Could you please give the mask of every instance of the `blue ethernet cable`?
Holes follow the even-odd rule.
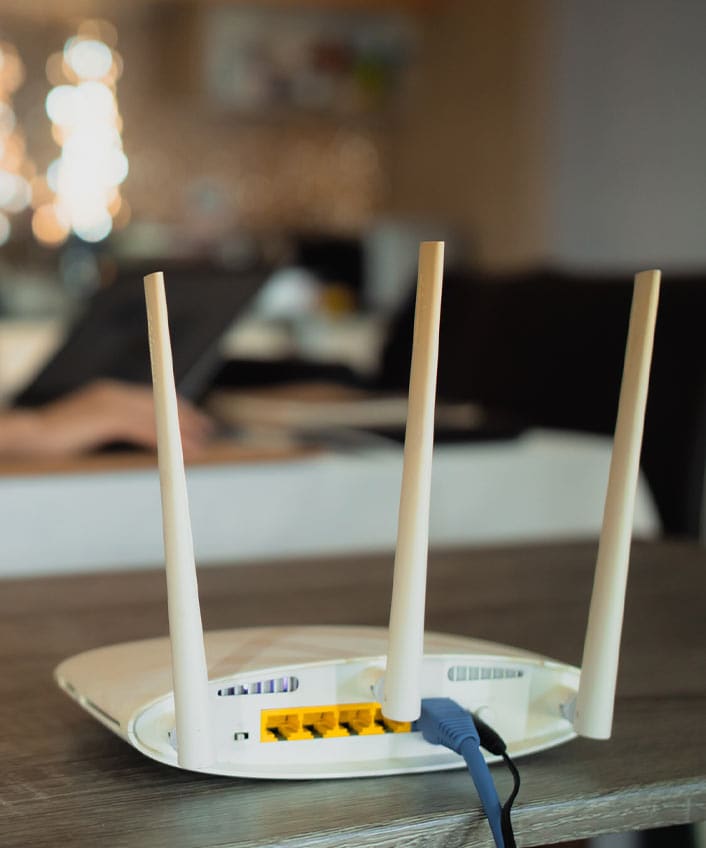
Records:
[[[480,749],[480,737],[471,714],[452,700],[447,698],[428,698],[422,700],[421,716],[414,724],[413,730],[421,731],[425,740],[432,744],[441,744],[463,757],[467,765],[491,829],[497,848],[505,848],[502,826],[502,810],[498,794],[487,764]]]

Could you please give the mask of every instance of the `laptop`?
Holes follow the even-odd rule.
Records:
[[[106,378],[150,384],[151,376],[142,270],[121,274],[111,285],[97,291],[90,299],[83,314],[70,331],[62,346],[30,383],[14,400],[14,406],[30,407],[47,403],[95,379]],[[196,402],[206,393],[221,364],[219,345],[222,335],[241,314],[269,276],[269,270],[236,271],[219,268],[176,268],[165,271],[165,278],[176,385],[180,395]]]

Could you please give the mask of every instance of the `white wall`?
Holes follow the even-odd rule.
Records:
[[[634,268],[650,266],[705,269],[706,265],[706,4],[701,0],[550,0],[551,54],[548,62],[552,124],[548,127],[549,216],[547,253],[564,264]]]

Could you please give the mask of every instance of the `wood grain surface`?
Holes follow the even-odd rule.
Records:
[[[466,772],[324,782],[261,782],[200,776],[150,762],[96,722],[55,687],[51,672],[60,659],[91,647],[167,633],[164,575],[143,572],[0,581],[0,845],[4,848],[40,848],[60,846],[125,846],[130,848],[256,846],[331,848],[343,846],[491,846],[492,842]],[[540,845],[600,833],[706,819],[706,614],[706,552],[697,546],[663,543],[636,545],[632,561],[614,735],[609,743],[580,740],[519,761],[524,783],[513,815],[519,846]],[[596,547],[588,544],[438,551],[430,559],[427,627],[486,638],[533,650],[579,665]],[[388,615],[393,557],[382,557],[203,567],[199,579],[206,628],[267,624],[384,624]],[[493,767],[501,796],[511,785],[502,767]]]

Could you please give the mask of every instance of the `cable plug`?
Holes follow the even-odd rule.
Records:
[[[432,744],[440,744],[463,757],[466,763],[490,826],[497,848],[505,848],[502,826],[502,810],[496,789],[487,764],[480,750],[480,737],[471,713],[449,698],[428,698],[421,701],[421,717],[413,724],[413,729],[421,731],[425,740]]]
[[[474,713],[473,718],[480,740],[480,745],[493,755],[502,757],[506,754],[507,748],[506,744],[500,735]]]
[[[481,746],[493,755],[502,757],[513,778],[513,788],[502,809],[501,818],[501,825],[506,848],[515,848],[516,843],[511,818],[512,806],[520,788],[520,775],[514,763],[507,752],[507,745],[500,735],[475,714],[473,718],[479,735]]]
[[[432,744],[440,744],[461,755],[461,746],[468,740],[472,740],[477,745],[481,745],[479,734],[471,714],[454,701],[448,698],[427,698],[422,700],[421,716],[413,725],[413,730],[421,731],[425,740]]]

